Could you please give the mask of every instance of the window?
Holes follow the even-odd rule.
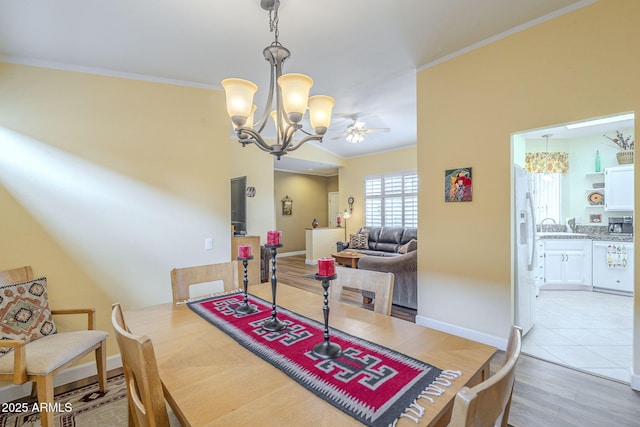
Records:
[[[562,174],[558,173],[550,173],[544,174],[532,173],[534,206],[535,209],[536,221],[538,223],[545,219],[550,218],[554,220],[556,224],[561,224],[560,220],[561,216],[560,208],[561,202],[561,178]],[[545,225],[551,222],[545,221]]]
[[[417,187],[418,179],[415,171],[388,174],[365,177],[365,226],[386,226],[409,227],[417,227]]]

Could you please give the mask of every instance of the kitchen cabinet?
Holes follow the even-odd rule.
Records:
[[[584,239],[544,239],[544,288],[551,289],[591,289],[591,241]]]
[[[605,211],[633,211],[634,207],[634,164],[605,168]]]
[[[594,290],[613,291],[617,293],[632,294],[634,290],[634,275],[633,270],[634,248],[633,242],[623,242],[601,241],[593,240],[593,286]]]

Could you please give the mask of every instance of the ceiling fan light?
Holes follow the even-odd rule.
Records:
[[[356,144],[360,143],[360,142],[364,141],[364,135],[360,132],[353,132],[348,135],[347,134],[346,140],[351,143]]]
[[[329,96],[321,95],[317,95],[309,98],[308,103],[310,115],[310,120],[311,126],[315,129],[316,133],[321,135],[325,133],[331,122],[332,109],[335,104],[335,99]]]
[[[309,98],[309,91],[313,84],[313,80],[309,77],[303,74],[295,73],[283,74],[278,79],[278,84],[281,89],[283,107],[288,116],[289,120],[294,123],[298,123],[302,118],[306,111]]]
[[[253,98],[258,89],[257,85],[250,81],[236,78],[224,79],[221,83],[225,91],[227,112],[236,126],[245,124],[252,111],[253,105]]]

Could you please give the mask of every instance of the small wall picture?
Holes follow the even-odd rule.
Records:
[[[468,202],[472,201],[472,167],[467,167],[465,168],[451,169],[445,171],[445,202]]]
[[[600,214],[590,214],[589,217],[590,219],[590,223],[601,223],[602,221],[602,215]]]
[[[282,204],[282,215],[292,215],[292,206],[293,200],[287,195],[286,197],[281,200]]]

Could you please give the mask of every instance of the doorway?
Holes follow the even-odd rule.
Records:
[[[538,234],[536,247],[539,257],[538,267],[531,272],[537,291],[532,305],[534,325],[523,340],[523,352],[548,361],[627,383],[633,358],[632,350],[633,332],[633,286],[630,292],[620,292],[594,287],[593,274],[594,253],[592,242],[599,239],[610,240],[608,229],[609,217],[633,216],[633,211],[618,212],[606,209],[604,204],[590,203],[589,196],[593,193],[601,194],[603,199],[607,200],[604,179],[605,169],[619,167],[616,154],[620,149],[610,140],[617,138],[618,132],[633,139],[634,131],[634,115],[619,115],[617,121],[595,124],[592,120],[576,123],[576,127],[564,125],[513,134],[513,164],[523,166],[535,158],[527,153],[542,153],[542,158],[550,153],[566,153],[568,157],[568,171],[560,173],[559,212],[556,219],[547,221],[541,226],[541,218],[536,218],[537,229],[548,234]],[[545,264],[545,248],[560,244],[567,238],[571,245],[580,246],[579,234],[585,235],[578,259],[583,263],[582,272],[566,268],[565,276],[558,275],[551,262]],[[571,254],[561,258],[566,264],[576,256],[573,248]],[[519,319],[518,307],[524,306],[516,300],[513,305]],[[514,295],[518,293],[518,278],[514,277]],[[633,249],[633,236],[623,243]],[[545,212],[544,206],[538,201],[537,212]],[[629,256],[630,265],[623,267],[633,269],[633,257]],[[539,200],[544,200],[544,195],[537,194]],[[568,271],[574,274],[569,281]],[[571,237],[570,231],[578,231]],[[552,274],[554,280],[547,280]]]
[[[339,196],[339,192],[328,192],[328,227],[337,227],[337,216],[340,215],[339,201],[338,200]]]
[[[246,176],[231,179],[231,225],[234,231],[234,235],[246,235],[247,231],[246,197]]]

